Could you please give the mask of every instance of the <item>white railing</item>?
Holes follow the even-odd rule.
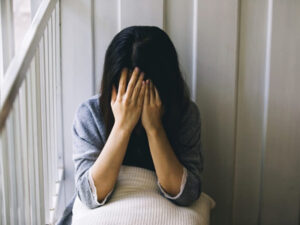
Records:
[[[60,32],[60,0],[43,0],[24,39],[21,49],[11,61],[1,81],[0,135],[0,225],[29,224],[53,224],[56,217],[56,211],[61,188],[61,182],[63,178],[63,149],[61,81]]]

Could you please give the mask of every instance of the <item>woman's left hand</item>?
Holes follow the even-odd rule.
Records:
[[[148,80],[146,82],[146,88],[145,92],[143,105],[142,114],[141,118],[142,124],[147,133],[150,132],[154,131],[161,128],[162,126],[162,118],[164,111],[164,109],[158,91],[154,85],[152,81]]]

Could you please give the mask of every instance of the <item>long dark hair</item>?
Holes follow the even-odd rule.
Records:
[[[165,112],[162,119],[163,125],[170,141],[175,140],[179,122],[190,101],[190,95],[188,87],[182,76],[179,66],[178,58],[176,50],[172,42],[166,33],[160,28],[153,26],[132,26],[124,29],[115,35],[108,47],[105,56],[104,66],[100,90],[100,95],[99,100],[101,112],[105,121],[106,135],[107,139],[114,123],[114,118],[110,103],[112,86],[114,83],[118,91],[118,85],[122,69],[126,66],[131,72],[135,66],[139,67],[145,74],[144,80],[151,79],[157,88],[163,104]],[[136,143],[142,145],[147,148],[147,139],[139,121],[132,134],[130,139],[138,139]]]

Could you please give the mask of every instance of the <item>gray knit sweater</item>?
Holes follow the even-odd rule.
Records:
[[[105,128],[103,119],[101,115],[98,100],[99,94],[91,97],[79,105],[75,114],[72,128],[73,148],[73,159],[75,167],[75,188],[76,192],[70,203],[65,210],[64,215],[57,224],[70,224],[73,204],[76,196],[89,208],[93,208],[100,207],[111,198],[111,192],[107,197],[105,201],[101,204],[95,199],[95,193],[91,187],[89,170],[99,155],[106,142]],[[196,103],[191,100],[188,109],[180,122],[179,139],[175,147],[177,156],[179,160],[186,169],[186,175],[184,184],[178,196],[172,198],[167,195],[157,183],[161,191],[161,195],[167,198],[175,204],[183,206],[187,206],[191,204],[200,197],[202,190],[201,174],[203,170],[203,160],[201,140],[201,130],[200,113]]]

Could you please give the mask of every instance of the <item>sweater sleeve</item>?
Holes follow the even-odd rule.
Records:
[[[176,196],[172,196],[164,190],[159,181],[160,180],[157,180],[157,184],[160,189],[160,190],[166,198],[173,199],[177,199],[181,196],[185,186],[187,177],[187,171],[186,167],[183,167],[183,174],[181,182],[180,190],[178,194]]]
[[[203,158],[202,154],[201,133],[201,128],[200,113],[197,104],[192,101],[184,116],[180,124],[179,134],[177,142],[173,146],[177,156],[179,160],[186,169],[186,181],[182,182],[180,191],[177,196],[172,197],[165,195],[161,189],[161,194],[166,197],[171,201],[176,204],[182,206],[188,206],[190,205],[199,198],[202,191],[202,187],[201,174],[203,170]]]
[[[84,101],[78,108],[75,114],[72,129],[73,160],[75,167],[75,186],[76,192],[80,200],[89,208],[95,208],[105,204],[109,200],[111,196],[111,191],[102,202],[98,202],[93,190],[93,183],[91,183],[90,174],[89,170],[99,156],[100,152],[104,145],[94,120],[94,115],[90,107],[92,107]]]
[[[89,184],[92,191],[93,196],[95,201],[97,205],[97,206],[104,205],[110,196],[113,191],[113,188],[100,203],[98,200],[97,191],[97,190],[94,183],[91,173],[91,169],[89,169]]]

